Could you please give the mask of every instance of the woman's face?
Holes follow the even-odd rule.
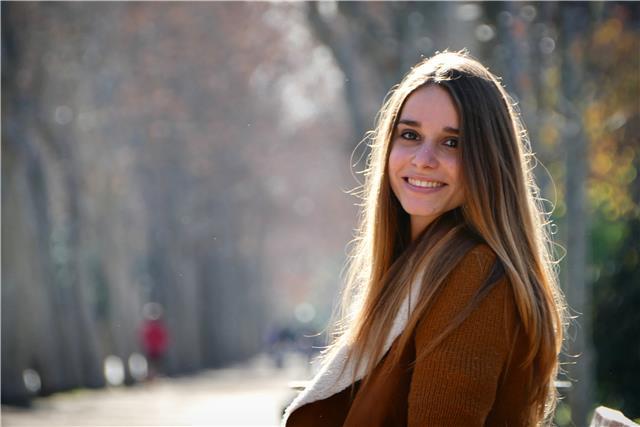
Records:
[[[429,85],[416,90],[407,98],[392,137],[392,144],[388,164],[388,173],[392,190],[406,212],[410,215],[412,239],[416,237],[426,226],[443,213],[458,207],[464,202],[464,191],[461,180],[461,154],[458,140],[460,119],[450,96],[446,90],[436,85]]]

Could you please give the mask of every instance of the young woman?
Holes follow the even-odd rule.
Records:
[[[530,149],[516,110],[496,77],[468,54],[444,52],[417,64],[390,94],[379,115],[372,142],[363,195],[365,201],[358,236],[350,262],[340,332],[330,348],[316,377],[288,408],[283,419],[284,426],[530,426],[547,422],[555,404],[554,382],[562,340],[564,303],[557,282],[546,218],[538,202],[538,191],[533,180]]]

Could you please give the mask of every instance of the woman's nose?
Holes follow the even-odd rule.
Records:
[[[412,162],[416,167],[425,168],[425,167],[432,168],[436,167],[438,163],[437,156],[435,152],[435,148],[431,144],[427,143],[422,143],[417,149],[414,155]]]

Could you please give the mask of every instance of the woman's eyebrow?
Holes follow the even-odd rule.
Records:
[[[400,119],[397,124],[403,124],[409,126],[421,128],[421,123],[417,121],[409,119]],[[444,131],[448,133],[459,135],[460,132],[459,129],[452,127],[447,126],[443,128],[443,132]]]
[[[403,124],[414,127],[421,127],[421,123],[414,120],[406,119],[400,119],[398,122],[398,124]]]
[[[454,134],[459,135],[460,132],[459,129],[447,126],[442,129],[446,132]]]

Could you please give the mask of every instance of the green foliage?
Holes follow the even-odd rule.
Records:
[[[590,264],[593,274],[593,338],[596,354],[595,372],[597,383],[596,402],[622,411],[628,417],[638,417],[640,413],[640,344],[640,312],[638,308],[640,301],[640,185],[638,174],[640,167],[640,146],[638,139],[640,112],[637,97],[640,87],[639,39],[637,26],[631,25],[630,14],[633,8],[616,7],[595,25],[588,44],[590,48],[585,54],[585,61],[592,77],[587,90],[589,101],[583,110],[583,121],[585,133],[589,140],[589,154],[590,170],[587,191],[591,216],[590,237]]]
[[[640,218],[636,217],[625,223],[612,223],[599,218],[595,221],[591,238],[593,265],[599,266],[594,284],[593,330],[595,346],[598,350],[596,369],[596,376],[598,383],[598,403],[621,410],[625,415],[632,418],[640,416],[640,363],[640,335],[638,326],[640,322],[640,252]]]
[[[557,407],[555,413],[554,422],[557,426],[562,427],[571,425],[571,408],[569,404],[565,402],[560,402]]]

